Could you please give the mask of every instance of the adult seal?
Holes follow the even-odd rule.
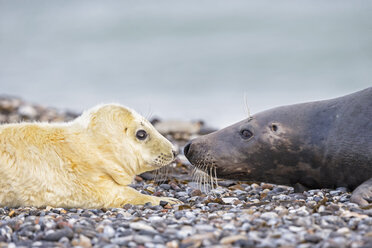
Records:
[[[308,188],[324,188],[347,187],[353,191],[351,201],[365,206],[372,201],[372,87],[361,91],[335,99],[298,104],[279,107],[264,111],[242,121],[216,132],[203,136],[193,140],[185,146],[184,153],[191,163],[208,173],[215,171],[217,177],[233,179],[258,181],[289,185],[302,185]]]

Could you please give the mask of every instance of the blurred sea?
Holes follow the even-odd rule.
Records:
[[[185,1],[166,0],[150,1],[46,0],[21,1],[17,0],[0,0],[0,93],[16,95],[35,103],[79,111],[101,102],[119,102],[135,109],[145,116],[151,115],[171,119],[205,119],[211,126],[220,127],[233,123],[246,117],[244,94],[252,114],[276,106],[339,96],[372,86],[372,1],[325,0],[321,1],[246,1],[195,0]]]

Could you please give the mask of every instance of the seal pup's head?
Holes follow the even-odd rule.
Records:
[[[88,134],[94,141],[94,145],[96,145],[104,158],[119,164],[129,173],[134,174],[138,174],[145,171],[154,170],[167,165],[171,163],[175,158],[176,153],[172,144],[155,129],[150,122],[133,110],[118,104],[106,104],[99,105],[85,112],[79,117],[74,122],[79,124],[85,128]]]

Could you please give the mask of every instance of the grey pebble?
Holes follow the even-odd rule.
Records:
[[[72,238],[74,233],[73,232],[71,228],[67,227],[66,228],[59,230],[54,231],[51,233],[47,234],[44,238],[44,240],[49,241],[59,241],[61,238],[66,237],[70,239]]]
[[[113,229],[114,228],[108,225],[107,224],[104,228],[103,234],[108,238],[110,238],[114,236],[115,234],[115,230]]]
[[[168,190],[172,187],[168,184],[161,184],[159,187],[165,190]]]

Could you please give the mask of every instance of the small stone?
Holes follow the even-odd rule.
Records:
[[[131,229],[138,230],[143,230],[153,232],[155,232],[155,229],[152,227],[142,222],[132,222],[134,223],[130,223],[129,226]]]
[[[15,211],[13,210],[11,210],[8,215],[9,217],[13,217],[15,215]]]
[[[172,187],[168,184],[161,184],[159,187],[165,190],[168,190]]]
[[[192,192],[190,194],[191,197],[195,196],[199,196],[202,195],[202,194],[201,190],[197,189],[196,189],[192,190]]]
[[[159,235],[155,235],[152,241],[155,243],[162,244],[164,243],[164,238]]]
[[[184,215],[182,211],[176,211],[174,214],[175,218],[178,219],[182,218]]]
[[[238,198],[234,197],[229,197],[225,198],[222,198],[222,201],[226,204],[230,204],[235,203],[233,202],[240,200]]]
[[[155,226],[160,223],[164,222],[164,219],[161,217],[157,216],[153,216],[148,219],[153,226]]]
[[[341,191],[337,190],[333,190],[329,192],[332,196],[336,196],[342,193]]]
[[[193,228],[188,226],[186,226],[184,227],[176,233],[178,239],[184,239],[194,234]]]
[[[174,240],[167,242],[166,245],[167,248],[178,248],[179,246],[179,245],[178,241]]]
[[[82,247],[84,248],[88,248],[92,247],[92,245],[91,240],[87,237],[81,234],[79,236],[79,241],[77,245]]]
[[[212,225],[206,224],[197,224],[193,226],[198,232],[210,232],[214,231],[214,227]]]
[[[256,189],[260,187],[258,184],[254,183],[252,185],[251,183],[251,188],[254,189]]]
[[[111,243],[121,246],[127,246],[128,243],[133,240],[133,236],[131,235],[128,236],[115,238],[110,239]]]
[[[133,241],[139,244],[151,243],[152,242],[152,238],[151,236],[141,235],[134,235],[133,240]]]
[[[114,236],[115,235],[115,231],[111,226],[107,225],[106,225],[103,230],[103,235],[107,237],[108,238],[110,238]]]
[[[339,229],[338,228],[337,233],[339,233],[343,235],[349,234],[350,232],[349,228],[345,227],[343,227]]]
[[[28,105],[23,105],[25,106],[21,106],[18,110],[18,113],[22,116],[26,117],[30,119],[34,119],[37,115],[38,114],[36,110],[32,106]]]
[[[196,217],[194,213],[188,211],[188,212],[185,213],[185,217],[188,219],[195,219],[195,217]]]
[[[231,223],[230,223],[223,225],[223,229],[228,231],[232,231],[236,229],[235,225]]]
[[[235,219],[235,214],[233,213],[227,213],[223,214],[223,220],[227,220],[225,221],[232,220],[234,217]]]
[[[201,234],[196,234],[187,238],[186,238],[182,240],[182,244],[187,244],[201,242],[201,241],[210,239],[214,237],[214,234],[212,232],[209,232]]]
[[[252,225],[249,223],[244,223],[241,227],[241,229],[245,231],[249,231],[251,229]]]
[[[305,241],[313,243],[317,243],[321,241],[323,239],[320,236],[312,234],[305,234],[304,238],[305,240]]]
[[[262,214],[261,217],[263,219],[267,220],[271,219],[278,218],[278,214],[274,212],[266,212]]]
[[[173,190],[180,190],[180,188],[176,183],[173,182],[169,183],[169,184]]]
[[[64,209],[61,209],[60,212],[62,214],[66,214],[68,212]]]
[[[290,226],[289,225],[288,230],[292,231],[290,232],[298,233],[304,230],[304,228],[302,227],[294,226]]]
[[[233,243],[239,240],[247,240],[248,238],[247,236],[243,235],[235,235],[231,236],[225,237],[220,240],[220,243],[223,245],[228,245]]]
[[[267,184],[265,183],[261,185],[261,188],[265,190],[265,189],[269,189],[270,190],[274,188],[274,185],[270,184]]]
[[[44,237],[44,240],[51,241],[59,241],[62,237],[66,237],[70,239],[73,237],[73,232],[71,228],[67,227],[66,228],[58,230],[55,231],[48,234]]]
[[[182,192],[177,192],[176,195],[176,197],[180,198],[181,197],[189,197],[189,195],[185,192],[184,192],[180,191]]]
[[[225,187],[229,187],[236,184],[236,182],[231,180],[220,180],[219,182],[218,180],[218,185],[221,186]]]

